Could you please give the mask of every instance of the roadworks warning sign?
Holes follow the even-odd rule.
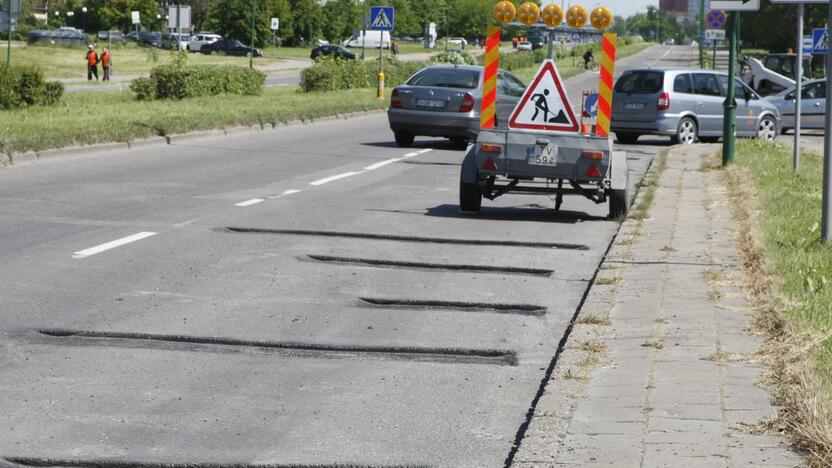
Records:
[[[553,61],[547,59],[542,64],[531,84],[527,88],[511,115],[508,126],[513,129],[522,129],[568,133],[578,133],[580,129],[564,87],[563,82]]]

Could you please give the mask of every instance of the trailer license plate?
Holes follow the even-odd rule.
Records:
[[[645,108],[645,103],[641,102],[625,102],[623,106],[625,110],[644,110]]]
[[[557,164],[558,148],[554,146],[549,146],[541,147],[539,146],[529,147],[528,156],[528,164],[532,165],[547,166],[556,166]]]
[[[429,99],[416,99],[416,106],[418,107],[440,109],[444,109],[446,105],[446,101],[441,100]]]

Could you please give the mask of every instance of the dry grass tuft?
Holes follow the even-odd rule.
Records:
[[[585,374],[579,372],[573,371],[571,368],[566,370],[564,374],[564,378],[570,380],[575,380],[581,382],[587,382],[590,377]]]
[[[603,326],[607,326],[611,325],[610,319],[605,317],[601,317],[591,314],[584,317],[579,318],[577,321],[578,324],[594,325]]]
[[[595,340],[590,340],[579,343],[577,347],[579,349],[590,353],[603,354],[607,353],[607,346],[603,341],[598,339],[593,339]]]

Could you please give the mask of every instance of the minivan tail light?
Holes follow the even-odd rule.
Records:
[[[469,112],[473,110],[475,102],[473,95],[469,93],[465,93],[460,107],[459,112]]]
[[[394,89],[391,94],[391,107],[394,108],[401,108],[402,106],[400,97],[397,89]]]
[[[670,107],[670,97],[667,92],[663,92],[659,97],[657,103],[657,110],[660,111],[668,110]]]

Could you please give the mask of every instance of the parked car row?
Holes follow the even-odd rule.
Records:
[[[644,135],[669,136],[674,143],[691,144],[698,141],[714,142],[723,136],[723,107],[730,78],[726,74],[710,70],[663,68],[640,68],[625,71],[615,83],[612,116],[612,129],[620,143],[631,144]],[[471,66],[434,65],[423,69],[392,91],[388,119],[399,146],[409,146],[417,135],[444,137],[460,143],[476,139],[479,129],[479,114],[482,97],[482,67]],[[739,79],[735,78],[737,108],[736,136],[772,140],[779,134],[794,127],[794,89],[764,99]],[[802,89],[804,127],[822,129],[824,125],[826,87],[824,79],[806,82]],[[504,114],[514,106],[525,90],[524,83],[507,71],[499,70],[497,90],[498,96],[497,125],[505,125]]]

